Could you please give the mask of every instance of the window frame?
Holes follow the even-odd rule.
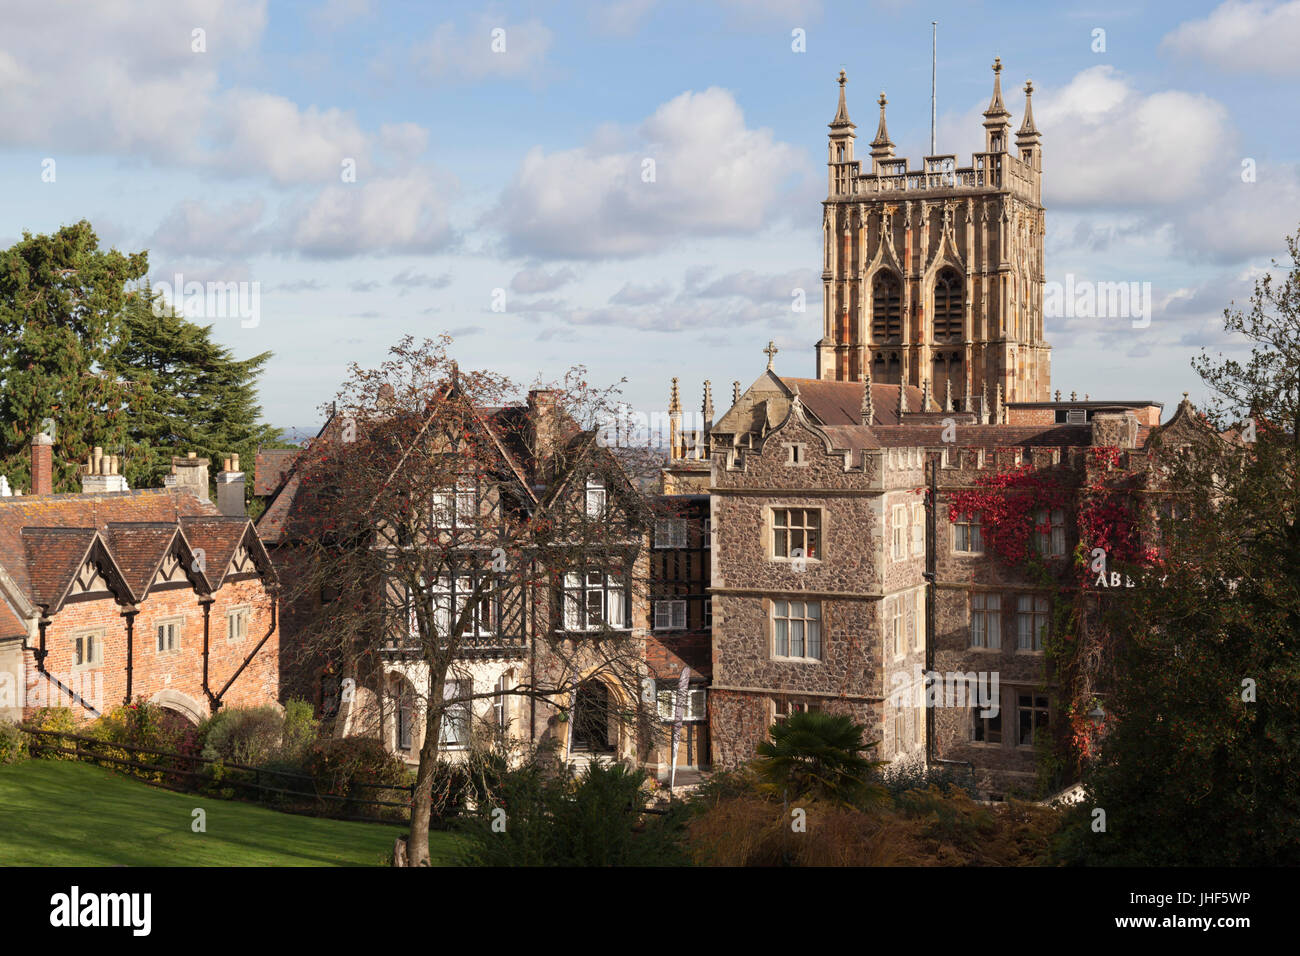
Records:
[[[688,524],[687,518],[659,518],[655,520],[653,539],[653,548],[661,550],[682,549],[687,548]],[[661,536],[660,531],[664,525],[672,526],[668,529],[668,534]]]
[[[601,520],[606,517],[608,509],[608,488],[603,480],[592,476],[588,476],[585,483],[584,514],[588,520]],[[593,502],[599,503],[593,507]]]
[[[767,512],[768,540],[767,552],[770,561],[788,563],[797,561],[808,562],[820,562],[823,558],[823,544],[825,536],[825,515],[823,507],[769,507]],[[801,546],[805,555],[800,558],[792,557],[791,552]],[[801,524],[792,523],[795,512],[801,515]],[[777,545],[782,541],[785,554],[778,553],[782,548]],[[778,521],[778,516],[784,516],[784,524]],[[815,523],[809,523],[810,516],[815,516]],[[802,541],[802,545],[796,544],[796,540]],[[797,540],[795,535],[803,535]]]
[[[968,610],[969,649],[997,651],[1001,651],[1002,625],[1001,592],[969,591]],[[977,630],[983,637],[983,644],[976,641]],[[997,627],[990,629],[990,617]],[[994,640],[990,644],[990,633]],[[981,623],[976,627],[977,620]],[[995,603],[990,607],[990,601]]]
[[[70,654],[72,671],[77,672],[96,669],[103,665],[103,643],[108,629],[101,627],[83,629],[73,633],[70,637],[71,650]],[[86,641],[90,641],[93,653],[90,659],[85,658]],[[79,654],[83,659],[81,663],[77,663],[77,658]]]
[[[652,629],[657,632],[681,630],[687,629],[687,600],[678,598],[655,599],[653,609]],[[666,606],[668,624],[660,624],[661,609]],[[681,623],[676,623],[679,619]]]
[[[971,515],[960,514],[952,523],[953,528],[952,549],[953,553],[974,556],[985,554],[982,526],[982,512]],[[969,546],[978,543],[978,549]],[[964,542],[968,547],[962,547]]]
[[[153,621],[155,639],[154,644],[154,650],[157,655],[172,655],[181,653],[182,644],[184,616],[171,616]],[[169,627],[173,629],[171,633],[173,638],[172,646],[164,648],[159,646],[161,642],[161,636],[158,632],[165,627]]]
[[[1019,594],[1017,598],[1016,616],[1017,620],[1017,652],[1030,653],[1040,653],[1044,651],[1051,624],[1051,604],[1047,596],[1039,594]],[[1027,615],[1030,620],[1030,639],[1029,646],[1025,646],[1025,633],[1023,621]],[[1024,607],[1025,602],[1029,602],[1028,610]]]
[[[769,644],[770,659],[801,663],[821,663],[824,658],[824,615],[821,601],[793,600],[782,598],[773,598],[769,603],[768,619],[770,635]],[[802,625],[801,646],[803,653],[799,655],[792,655],[793,643],[793,629],[791,625],[797,622]],[[779,653],[781,638],[781,621],[786,622],[784,641],[786,653]],[[793,612],[796,606],[802,610],[797,618]],[[813,655],[807,652],[815,645],[817,653]],[[816,615],[810,615],[809,610],[816,608]],[[810,622],[815,622],[815,627],[809,627]]]
[[[227,625],[227,643],[232,644],[240,643],[248,638],[248,626],[251,621],[251,605],[240,605],[228,609],[226,613]],[[242,633],[236,636],[232,636],[232,623],[237,620],[242,620]]]
[[[571,571],[564,574],[561,586],[561,615],[558,630],[564,632],[586,633],[607,630],[630,630],[628,593],[629,583],[626,572],[607,569],[586,569],[578,572]],[[603,595],[601,607],[601,623],[591,624],[590,595],[597,592]],[[610,623],[611,595],[618,595],[619,620],[617,624]],[[593,587],[592,575],[600,575],[603,580]]]

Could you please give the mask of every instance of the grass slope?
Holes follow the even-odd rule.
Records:
[[[378,865],[386,862],[401,828],[382,825],[329,820],[285,814],[242,803],[157,789],[97,767],[72,761],[32,760],[0,768],[0,866],[319,866]],[[455,838],[435,832],[430,839],[433,862],[446,861]],[[206,811],[206,832],[194,833],[191,828],[195,807]]]

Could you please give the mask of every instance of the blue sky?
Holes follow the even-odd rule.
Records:
[[[583,362],[598,383],[626,379],[625,398],[646,412],[662,409],[673,374],[693,406],[706,377],[720,400],[763,369],[768,338],[779,344],[778,371],[810,376],[820,325],[819,240],[826,126],[834,114],[837,70],[847,69],[850,114],[870,139],[880,89],[888,92],[890,135],[915,166],[928,148],[930,20],[939,20],[939,153],[967,154],[980,144],[994,55],[1002,57],[1008,105],[1019,125],[1025,77],[1033,77],[1035,117],[1044,133],[1047,280],[1150,281],[1155,309],[1149,328],[1114,319],[1048,319],[1055,389],[1175,403],[1184,389],[1201,396],[1187,360],[1200,349],[1239,348],[1221,334],[1222,308],[1246,300],[1252,282],[1300,223],[1295,102],[1300,63],[1300,2],[1143,4],[835,3],[804,0],[493,4],[178,0],[116,4],[7,2],[0,44],[0,172],[8,186],[0,213],[0,243],[87,217],[108,245],[149,251],[153,277],[260,283],[258,322],[213,318],[217,337],[240,354],[274,351],[260,393],[269,421],[310,426],[353,360],[374,365],[401,335],[452,332],[462,365],[500,369],[522,385]],[[807,312],[791,312],[791,289],[807,288]],[[655,160],[655,182],[640,178],[645,159]]]

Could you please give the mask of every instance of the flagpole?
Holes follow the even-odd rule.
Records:
[[[937,56],[937,20],[933,20],[932,25],[932,110],[931,122],[930,155],[936,155],[936,121],[937,117],[936,100]]]

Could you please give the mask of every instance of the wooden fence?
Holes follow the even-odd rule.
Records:
[[[322,793],[315,778],[308,774],[250,766],[187,754],[97,739],[75,734],[21,726],[31,739],[30,749],[33,755],[60,756],[160,775],[145,782],[167,789],[186,792],[210,792],[215,789],[234,788],[255,794],[256,801],[285,812],[355,821],[400,824],[408,819],[414,783],[399,785],[351,779],[347,781],[348,794]],[[388,791],[405,795],[399,800],[370,799],[355,795],[354,790]],[[382,816],[382,809],[368,814],[355,813],[361,807],[400,809],[405,815]],[[134,757],[150,756],[149,760],[118,756],[110,751],[126,752]]]

